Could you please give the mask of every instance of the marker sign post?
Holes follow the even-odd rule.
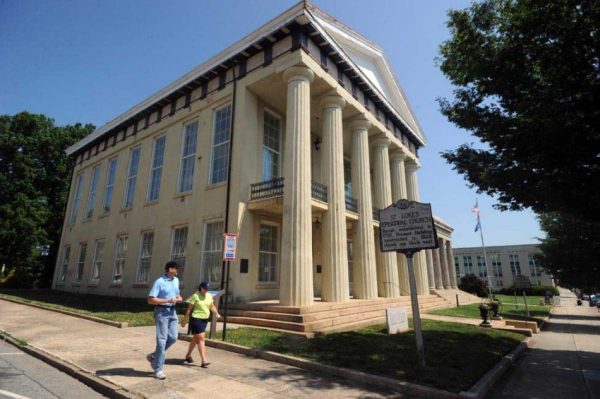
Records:
[[[230,273],[230,261],[237,260],[237,245],[238,235],[234,233],[224,233],[223,236],[223,259],[226,263],[225,295],[224,300],[224,317],[222,337],[223,341],[227,340],[226,339],[226,334],[228,307],[228,292]]]
[[[413,254],[421,250],[438,248],[438,242],[433,220],[431,205],[407,200],[399,200],[399,201],[380,211],[380,243],[382,252],[395,252],[402,253],[407,257],[410,290],[413,318],[419,362],[419,366],[425,366],[425,358],[415,276],[413,265]]]

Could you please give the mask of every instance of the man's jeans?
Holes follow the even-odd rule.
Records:
[[[154,314],[156,322],[156,347],[154,357],[154,370],[157,371],[162,370],[165,360],[165,351],[177,340],[178,332],[178,320],[174,306],[170,308],[162,307],[155,307]]]

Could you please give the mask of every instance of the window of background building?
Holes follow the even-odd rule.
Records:
[[[259,282],[263,282],[274,283],[278,282],[278,274],[279,270],[278,262],[279,258],[278,251],[278,227],[270,224],[261,224],[260,227],[259,262]]]
[[[500,258],[501,257],[497,254],[493,255],[491,255],[491,261],[493,269],[494,277],[501,277],[503,276]]]
[[[479,277],[487,277],[487,269],[484,257],[482,256],[477,256],[477,260]]]
[[[72,205],[70,223],[73,224],[76,222],[77,217],[80,203],[81,199],[81,193],[84,179],[83,172],[77,176],[76,180],[75,193]]]
[[[231,105],[229,104],[214,111],[213,135],[211,157],[210,180],[210,184],[217,184],[227,180],[227,172],[229,156],[229,147],[231,120]]]
[[[198,122],[194,121],[185,125],[182,142],[182,147],[180,167],[179,180],[177,190],[178,193],[182,193],[191,191],[193,186],[193,178],[195,166],[195,162],[197,147],[197,140]]]
[[[503,282],[501,279],[496,281],[496,286],[499,287],[503,287]]]
[[[127,249],[128,235],[121,235],[117,237],[115,251],[115,255],[113,275],[112,281],[114,284],[118,284],[122,283],[122,278],[125,266],[126,257]]]
[[[90,184],[90,191],[88,196],[88,200],[86,208],[86,213],[85,215],[87,219],[90,219],[93,215],[96,200],[97,192],[97,188],[100,175],[100,165],[98,165],[93,168],[92,173]]]
[[[59,276],[59,281],[61,282],[65,282],[66,280],[68,268],[70,253],[70,245],[65,245],[63,251],[63,255]]]
[[[143,232],[140,241],[140,251],[138,263],[138,270],[136,276],[136,283],[144,283],[148,282],[149,273],[151,266],[154,236],[154,232]]]
[[[220,284],[221,280],[222,256],[222,247],[224,227],[222,221],[205,224],[204,238],[202,256],[202,260],[203,280],[213,284]]]
[[[123,204],[124,209],[132,208],[133,204],[138,173],[141,147],[137,147],[131,150],[129,167],[127,180]]]
[[[80,243],[79,250],[79,254],[76,272],[76,279],[77,281],[81,281],[83,277],[83,275],[87,250],[87,243]]]
[[[541,269],[532,255],[528,255],[528,261],[529,263],[531,276],[536,276],[538,277],[542,275]]]
[[[102,213],[105,214],[109,212],[111,208],[113,195],[117,164],[117,158],[114,158],[109,161],[107,171],[107,175],[106,179],[104,195],[102,207]]]
[[[92,271],[90,277],[90,282],[94,283],[99,281],[101,271],[102,267],[104,252],[104,245],[105,239],[96,239],[95,244],[94,253],[92,265]]]
[[[166,136],[162,136],[154,140],[153,151],[148,190],[146,201],[155,201],[159,200],[163,164],[164,158],[164,153],[166,140]]]
[[[472,258],[470,255],[466,255],[464,256],[463,257],[463,262],[465,270],[465,275],[473,274],[473,269]]]
[[[454,256],[454,265],[457,277],[461,277],[460,269],[460,265],[459,258],[458,256]]]
[[[513,254],[509,255],[509,261],[511,269],[511,272],[513,277],[522,275],[521,272],[520,263],[518,257],[518,255],[514,255]]]
[[[172,236],[171,255],[170,259],[176,261],[179,265],[178,273],[178,277],[181,281],[183,279],[185,268],[186,252],[188,232],[188,227],[187,226],[183,227],[174,228],[173,231]]]
[[[267,181],[281,176],[281,118],[278,116],[268,111],[264,111],[264,118],[263,146],[262,155],[263,166],[262,171],[262,180]]]

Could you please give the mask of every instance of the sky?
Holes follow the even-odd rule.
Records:
[[[59,124],[92,123],[98,127],[113,119],[297,3],[293,0],[210,0],[198,1],[102,0],[68,1],[0,0],[0,114],[13,114],[23,111],[46,114]],[[471,0],[313,0],[315,5],[383,47],[428,139],[428,145],[419,151],[422,167],[419,173],[421,201],[431,203],[435,214],[454,228],[453,243],[454,248],[481,245],[480,235],[474,231],[475,217],[471,209],[478,198],[486,246],[534,243],[543,235],[532,211],[500,212],[493,208],[495,199],[477,192],[441,158],[440,153],[466,143],[476,142],[475,138],[452,124],[440,113],[437,98],[451,98],[452,86],[436,65],[439,45],[449,38],[446,10],[467,8]]]

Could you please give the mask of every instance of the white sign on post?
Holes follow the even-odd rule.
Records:
[[[381,250],[384,252],[392,251],[413,250],[429,249],[438,247],[436,233],[430,204],[426,204],[405,200],[400,200],[394,204],[380,211]]]
[[[407,331],[409,330],[408,323],[408,311],[406,307],[397,307],[393,308],[386,308],[387,332],[389,334],[394,334]]]
[[[224,235],[223,256],[223,260],[226,261],[236,260],[237,250],[237,234],[233,233],[226,233]]]

